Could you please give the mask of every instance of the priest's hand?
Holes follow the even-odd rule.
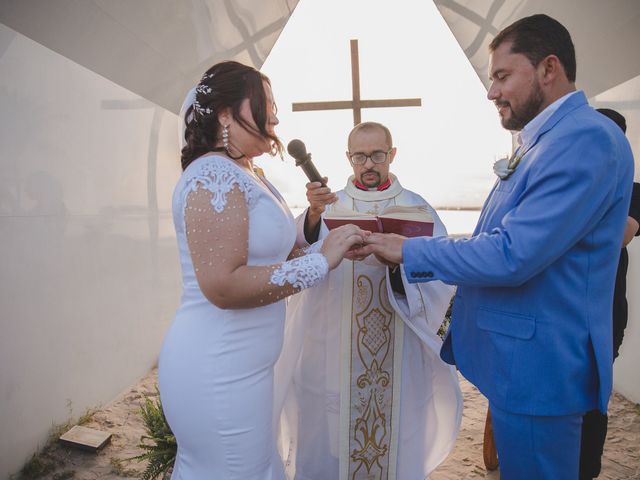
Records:
[[[376,258],[383,263],[392,267],[402,263],[402,247],[406,237],[395,234],[371,233],[365,236],[365,246],[354,249],[352,253],[354,258],[361,257],[363,258],[371,254],[375,254]]]
[[[320,220],[321,214],[324,213],[326,206],[334,203],[337,201],[337,197],[335,193],[333,193],[329,187],[323,187],[320,182],[310,182],[306,184],[307,193],[306,194],[309,205],[307,216],[308,227],[311,231],[315,227]],[[327,177],[322,177],[325,185],[329,182]]]

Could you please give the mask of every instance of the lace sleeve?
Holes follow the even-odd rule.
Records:
[[[251,180],[244,174],[226,160],[218,157],[214,157],[199,164],[196,171],[192,173],[186,184],[184,191],[184,197],[201,187],[211,193],[211,199],[210,203],[216,213],[222,213],[226,205],[227,196],[235,186],[243,193],[247,204],[250,207],[253,203],[254,194],[253,190],[254,186]],[[187,206],[186,198],[183,198],[183,205]]]
[[[323,255],[319,253],[311,253],[294,259],[286,261],[274,270],[269,281],[277,286],[283,286],[287,283],[300,290],[306,288],[312,287],[324,278],[329,270],[327,261]]]
[[[263,266],[247,266],[248,252],[248,213],[251,206],[252,186],[238,177],[241,172],[211,172],[215,175],[196,176],[189,184],[184,206],[185,230],[197,281],[205,297],[220,308],[251,308],[273,303],[287,296],[314,285],[324,278],[328,271],[327,261],[322,253],[314,253],[278,264]]]

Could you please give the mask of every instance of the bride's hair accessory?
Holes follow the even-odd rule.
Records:
[[[202,107],[198,101],[199,100],[195,100],[193,104],[193,107],[196,112],[202,116],[207,115],[212,113],[212,109],[208,107]]]
[[[203,116],[213,113],[212,109],[208,107],[202,107],[198,100],[198,96],[206,95],[210,95],[214,93],[212,86],[206,82],[214,78],[214,74],[204,74],[200,82],[195,89],[195,98],[193,103],[193,107],[196,112]]]

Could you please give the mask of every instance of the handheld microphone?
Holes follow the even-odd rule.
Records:
[[[320,182],[324,188],[326,184],[313,163],[311,159],[311,154],[307,153],[305,144],[300,139],[295,139],[290,141],[287,148],[288,153],[296,160],[296,166],[301,167],[308,179],[312,182]]]

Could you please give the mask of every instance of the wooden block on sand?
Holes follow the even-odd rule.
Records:
[[[110,441],[112,434],[105,432],[77,425],[73,427],[59,438],[60,442],[66,445],[94,452],[96,452],[103,447]]]

